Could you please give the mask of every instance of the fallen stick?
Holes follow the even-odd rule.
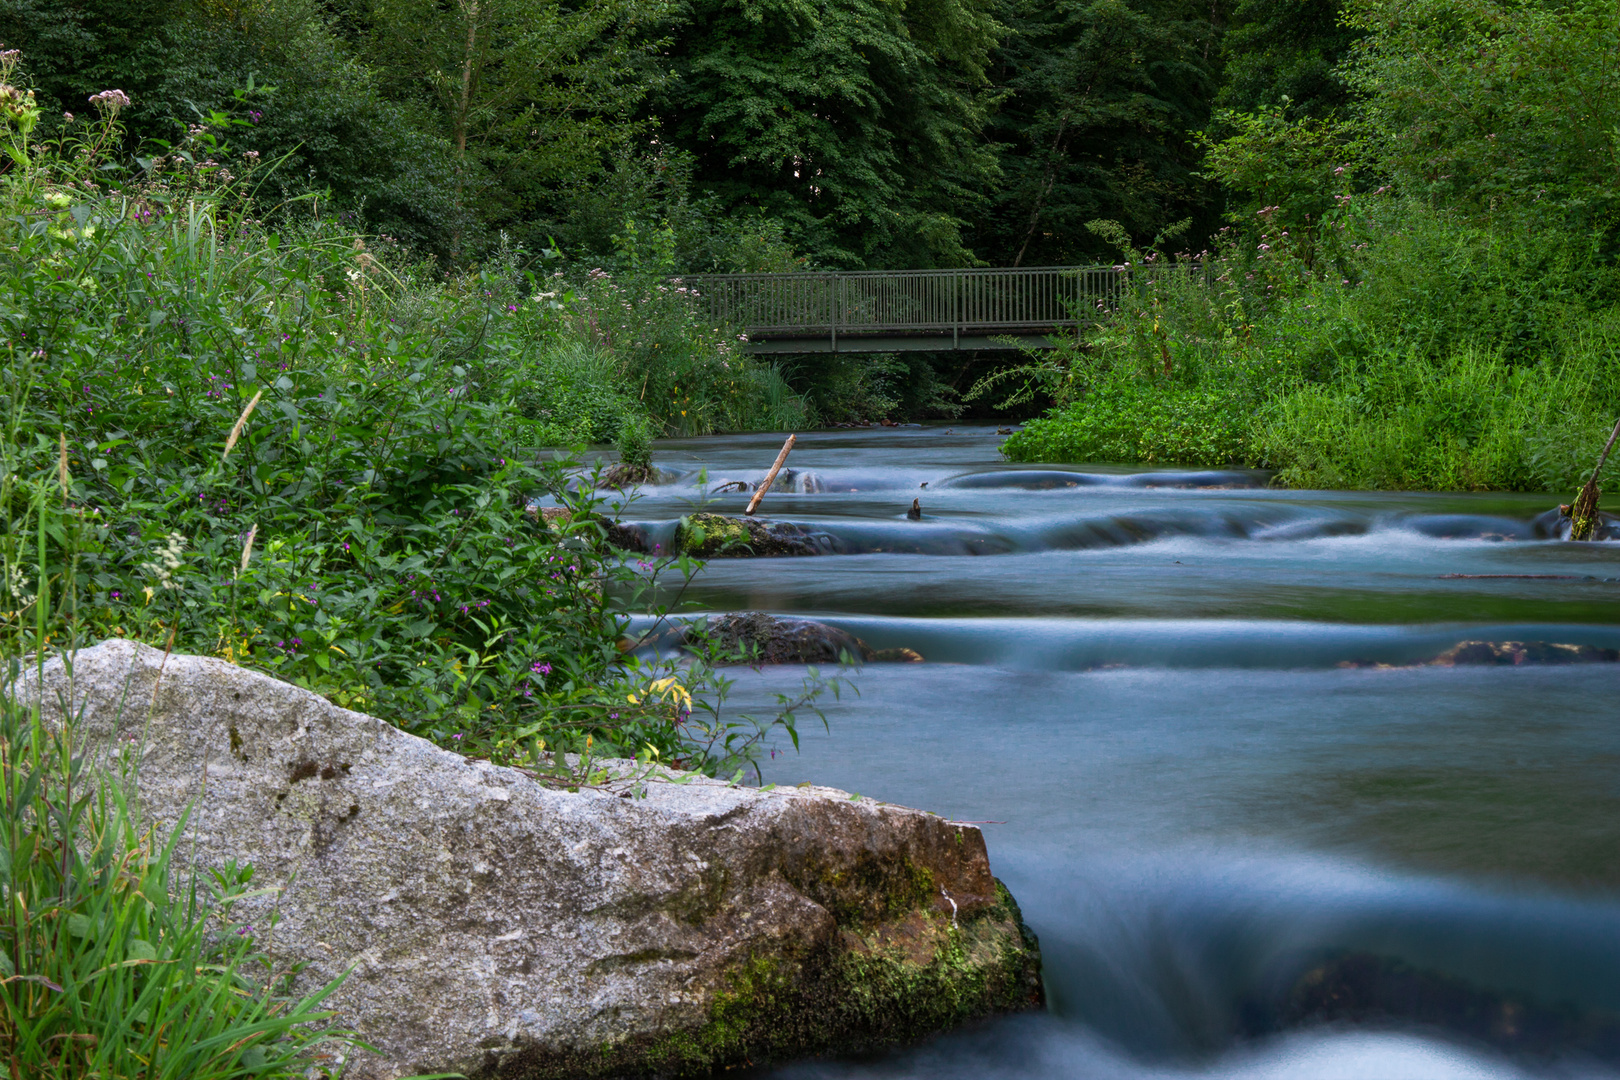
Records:
[[[1518,579],[1541,580],[1583,580],[1579,575],[1537,574],[1477,574],[1450,573],[1439,575],[1439,579]],[[1591,580],[1590,575],[1585,580]]]
[[[1598,478],[1620,431],[1620,421],[1617,421],[1589,479],[1579,492],[1570,510],[1571,526],[1570,541],[1587,541],[1592,538],[1599,523],[1598,502],[1600,492]]]
[[[768,491],[796,441],[796,434],[790,434],[763,481],[756,490],[745,511],[745,516],[752,516],[767,491]]]

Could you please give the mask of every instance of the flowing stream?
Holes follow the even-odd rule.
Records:
[[[984,824],[992,861],[1041,939],[1050,1007],[1044,1014],[1002,1018],[878,1059],[806,1061],[771,1074],[780,1078],[1406,1078],[1620,1075],[1620,663],[1535,663],[1577,654],[1535,642],[1620,650],[1620,543],[1569,544],[1543,538],[1533,519],[1557,500],[1549,496],[1270,491],[1262,474],[1157,472],[1102,466],[1029,468],[1000,461],[994,429],[959,425],[803,435],[760,515],[814,529],[828,556],[713,560],[686,593],[706,611],[759,610],[815,617],[852,631],[875,648],[911,647],[928,662],[866,665],[847,694],[766,765],[767,781],[822,783]],[[677,478],[642,490],[624,513],[657,535],[693,509],[740,514],[747,494],[704,495],[725,480],[758,481],[781,443],[777,435],[662,441],[654,462]],[[801,681],[803,668],[742,672],[732,703],[757,710]],[[1522,663],[1427,665],[1466,641],[1527,642]]]

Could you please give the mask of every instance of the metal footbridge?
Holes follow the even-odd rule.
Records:
[[[997,269],[683,275],[678,283],[696,291],[716,325],[731,325],[747,334],[747,350],[758,353],[820,353],[1011,349],[1051,347],[1076,335],[1088,313],[1117,302],[1131,271],[1111,265]]]

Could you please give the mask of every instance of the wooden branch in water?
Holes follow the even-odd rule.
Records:
[[[766,493],[770,488],[796,441],[796,434],[790,434],[762,483],[756,490],[745,511],[745,516],[750,516],[754,514],[757,507]]]
[[[1570,540],[1575,541],[1587,541],[1592,539],[1599,523],[1598,502],[1600,491],[1598,480],[1599,476],[1620,432],[1620,421],[1617,421],[1590,477],[1577,496],[1570,509],[1571,527]]]

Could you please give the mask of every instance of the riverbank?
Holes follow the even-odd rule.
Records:
[[[1212,467],[1239,465],[1273,469],[1281,486],[1305,489],[1574,492],[1593,466],[1620,409],[1620,312],[1615,272],[1597,246],[1528,213],[1502,213],[1485,221],[1383,188],[1365,193],[1344,182],[1330,219],[1293,221],[1276,206],[1266,206],[1217,236],[1209,251],[1175,256],[1123,246],[1119,268],[1128,283],[1116,302],[1078,313],[1088,324],[1082,338],[1027,361],[976,393],[984,401],[1020,396],[1054,406],[1006,442],[1006,456],[1018,462],[1102,461]]]
[[[626,460],[642,459],[653,435],[804,424],[807,408],[772,367],[751,360],[730,332],[700,319],[693,296],[652,276],[554,270],[555,258],[511,251],[452,276],[314,206],[284,206],[266,223],[256,158],[230,154],[227,129],[194,129],[182,148],[138,168],[118,160],[119,110],[110,106],[62,143],[28,145],[26,126],[4,128],[16,155],[0,182],[0,355],[4,360],[0,558],[12,601],[0,615],[0,645],[19,656],[42,634],[55,645],[123,637],[254,667],[463,751],[517,762],[545,748],[648,755],[710,771],[745,763],[748,734],[685,736],[697,673],[642,669],[618,648],[626,612],[612,584],[635,574],[612,552],[589,485],[579,488],[567,447],[616,442]],[[528,511],[536,496],[555,496],[575,513],[546,521]],[[658,558],[657,572],[679,576],[691,567]]]
[[[1344,366],[1320,381],[1296,384],[1211,378],[1189,387],[1170,380],[1120,376],[1096,379],[1081,398],[1029,422],[1002,445],[1007,459],[1017,462],[1105,461],[1159,466],[1256,467],[1274,470],[1277,486],[1312,489],[1551,492],[1571,498],[1600,452],[1620,405],[1616,341],[1584,340],[1557,358],[1530,365],[1510,364],[1499,355],[1471,351],[1430,360],[1414,355],[1387,355]],[[1604,479],[1620,475],[1610,465]]]

